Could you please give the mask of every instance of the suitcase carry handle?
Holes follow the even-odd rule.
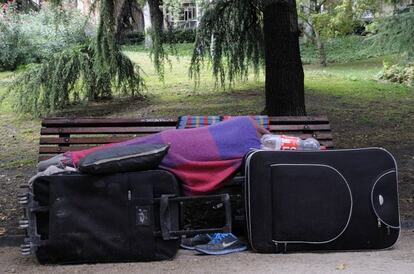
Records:
[[[232,227],[231,212],[230,196],[227,194],[222,194],[218,195],[212,195],[192,197],[176,197],[173,195],[162,195],[160,199],[154,199],[160,201],[160,222],[162,238],[165,240],[177,239],[180,236],[185,235],[189,236],[194,235],[208,233],[214,233],[221,232],[226,233],[231,232]],[[215,200],[219,201],[224,204],[225,214],[225,225],[220,228],[214,228],[191,230],[172,230],[171,225],[170,211],[169,204],[172,203],[177,203],[189,201],[213,201]]]

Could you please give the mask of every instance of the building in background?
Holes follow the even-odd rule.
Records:
[[[166,6],[160,6],[160,8],[163,12],[164,16],[164,24],[165,28],[171,27],[183,29],[194,28],[198,27],[198,19],[201,13],[200,5],[194,0],[182,0],[181,7],[177,15],[173,16]],[[126,19],[131,22],[133,31],[143,31],[151,28],[149,7],[147,1],[143,7],[139,6],[137,1],[134,1],[131,5],[131,18]],[[95,0],[73,0],[74,6],[81,11],[82,14],[87,15],[90,13]],[[99,16],[99,12],[96,7],[91,15],[91,20],[93,23],[97,23]]]
[[[172,28],[187,29],[193,29],[198,27],[199,19],[201,15],[201,8],[197,1],[193,0],[182,0],[180,10],[174,14],[169,11],[168,7],[164,6],[160,6],[160,8],[163,12],[164,18],[164,26],[166,29],[172,27]],[[146,30],[151,27],[150,16],[150,11],[147,1],[143,8],[143,12],[145,25]]]
[[[183,0],[181,8],[179,14],[178,14],[175,19],[174,17],[168,14],[168,12],[164,6],[163,8],[163,12],[165,17],[165,21],[173,27],[176,28],[185,28],[183,29],[192,28],[196,28],[198,25],[198,19],[201,13],[200,8],[197,2],[198,1],[190,0]]]

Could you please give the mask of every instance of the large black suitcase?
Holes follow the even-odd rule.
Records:
[[[320,151],[255,151],[248,156],[246,163],[246,203],[248,234],[251,246],[256,252],[273,253],[291,251],[381,249],[389,248],[397,241],[400,231],[400,223],[398,203],[397,168],[395,160],[389,152],[380,148]]]
[[[26,219],[20,222],[21,227],[27,229],[27,237],[22,247],[22,253],[28,255],[34,252],[40,263],[82,263],[163,260],[173,258],[178,249],[181,235],[190,235],[211,232],[229,232],[231,228],[231,210],[228,195],[205,196],[197,197],[179,197],[180,189],[175,177],[170,172],[159,170],[116,174],[104,176],[94,176],[75,173],[41,177],[37,178],[29,189],[19,197],[20,203],[25,204],[25,211]],[[181,208],[183,203],[190,200],[218,200],[223,203],[226,214],[226,219],[223,227],[217,228],[180,231],[182,216]]]

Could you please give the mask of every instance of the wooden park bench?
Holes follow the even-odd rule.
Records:
[[[124,141],[136,137],[160,132],[166,130],[176,128],[177,119],[145,119],[123,118],[45,118],[43,120],[40,134],[39,161],[47,159],[55,155],[69,151],[81,150],[87,148],[108,143]],[[307,116],[303,117],[269,117],[270,121],[270,132],[277,134],[283,134],[302,137],[301,138],[315,137],[323,147],[324,146],[328,149],[333,149],[333,144],[330,123],[326,117],[316,117]],[[233,214],[233,230],[243,233],[244,227],[244,201],[241,186],[240,188],[241,181],[244,181],[243,177],[238,177],[238,182],[234,178],[233,183],[218,191],[221,193],[228,193],[231,197]],[[214,224],[221,225],[215,220],[223,220],[222,216],[217,211],[211,210],[212,207],[190,205],[188,216],[197,215],[199,219],[189,223],[192,228],[207,226]]]
[[[39,161],[47,159],[53,156],[70,150],[74,151],[108,143],[124,141],[136,137],[160,132],[166,130],[176,128],[177,119],[145,119],[123,118],[44,118],[42,122],[39,151]],[[302,138],[313,137],[317,139],[321,145],[329,149],[333,148],[331,129],[329,121],[326,117],[314,117],[310,116],[300,117],[292,117],[270,117],[270,132],[277,134],[283,134],[297,136]]]

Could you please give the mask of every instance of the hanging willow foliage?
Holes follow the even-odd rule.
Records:
[[[9,93],[16,97],[15,108],[20,111],[39,115],[49,113],[61,109],[69,104],[83,99],[92,100],[111,97],[114,91],[127,95],[138,97],[142,97],[140,92],[145,88],[144,81],[141,75],[142,70],[123,54],[115,38],[116,34],[115,27],[115,0],[100,0],[100,19],[95,41],[90,41],[55,54],[41,64],[35,65],[16,77],[9,89]],[[61,0],[54,0],[58,5]]]
[[[377,33],[369,39],[374,42],[374,46],[378,46],[385,49],[390,50],[397,49],[401,54],[406,55],[409,59],[414,60],[414,12],[405,12],[407,13],[398,14],[385,18],[377,24],[377,28],[376,29]]]
[[[190,68],[190,76],[199,81],[200,70],[204,61],[206,58],[211,62],[213,73],[217,81],[223,85],[227,81],[231,83],[237,78],[243,79],[247,78],[251,67],[256,74],[260,71],[264,64],[263,14],[262,11],[262,1],[240,0],[222,0],[212,2],[206,5],[199,26]]]

